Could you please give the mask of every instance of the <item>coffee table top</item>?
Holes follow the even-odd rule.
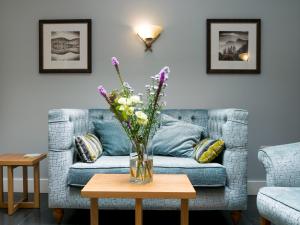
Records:
[[[169,199],[185,199],[196,198],[196,192],[191,183],[186,175],[182,174],[153,174],[153,182],[146,184],[134,184],[129,182],[129,174],[95,174],[89,181],[81,191],[81,195],[84,197],[93,198],[162,198]]]
[[[0,154],[0,166],[32,166],[34,165],[45,158],[46,158],[47,154],[46,153],[42,153],[38,156],[32,157],[25,157],[23,156],[27,154],[12,153],[8,153],[10,154]]]

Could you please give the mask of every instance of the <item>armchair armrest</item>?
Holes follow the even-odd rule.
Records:
[[[49,151],[48,158],[49,163],[48,167],[49,179],[48,185],[49,199],[49,208],[58,208],[62,205],[67,201],[68,201],[67,196],[68,191],[67,188],[67,178],[69,167],[73,164],[74,148],[74,136],[87,133],[88,129],[88,110],[70,109],[55,109],[49,111],[48,118],[48,145]]]
[[[220,109],[218,110],[210,110],[208,113],[208,129],[209,137],[217,139],[220,138],[224,140],[226,147],[223,157],[223,164],[226,168],[227,177],[226,184],[225,200],[228,208],[233,210],[238,209],[247,209],[247,167],[248,145],[248,112],[241,109]]]
[[[259,150],[258,155],[258,159],[263,165],[266,171],[266,177],[267,185],[270,186],[293,187],[300,187],[300,142],[296,143],[274,146],[266,147]]]

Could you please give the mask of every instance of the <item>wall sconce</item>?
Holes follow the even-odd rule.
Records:
[[[249,54],[247,53],[241,53],[240,55],[239,53],[239,58],[244,61],[248,61],[249,59]]]
[[[135,29],[138,36],[144,43],[146,47],[145,50],[145,51],[149,51],[148,50],[152,52],[152,45],[160,35],[161,31],[162,31],[162,27],[155,25],[150,25],[146,24],[148,25],[142,25],[138,27]]]

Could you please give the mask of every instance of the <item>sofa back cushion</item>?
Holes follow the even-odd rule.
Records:
[[[167,109],[162,111],[162,113],[171,116],[177,120],[182,121],[193,124],[198,125],[204,128],[204,130],[202,133],[203,138],[208,136],[207,128],[208,126],[208,110],[196,109]],[[89,109],[89,132],[90,132],[94,133],[99,136],[99,132],[98,130],[98,135],[96,131],[94,122],[109,121],[117,121],[114,117],[113,113],[108,109]],[[104,151],[108,148],[106,148],[104,143],[101,144],[103,144],[103,148],[104,150],[103,155],[108,155],[108,151]],[[126,149],[120,152],[125,156],[125,152],[129,154],[130,149]],[[109,154],[117,154],[113,152],[119,152],[117,151],[109,151]],[[101,138],[99,137],[100,141],[102,142]],[[131,144],[130,147],[128,148],[131,148]]]
[[[118,156],[129,155],[131,147],[132,146],[130,140],[121,126],[118,121],[114,120],[109,120],[105,121],[97,120],[99,121],[94,121],[94,131],[96,135],[99,139],[103,147],[103,155],[114,156]]]
[[[204,127],[205,128],[205,132],[204,134],[206,138],[207,136],[208,118],[208,110],[198,109],[166,109],[161,112],[170,116],[171,116],[176,119]],[[89,109],[89,131],[93,133],[94,131],[94,126],[93,122],[96,121],[102,121],[115,120],[113,113],[108,109]]]
[[[195,146],[200,140],[205,129],[203,127],[193,124],[178,120],[170,116],[163,114],[161,121],[161,127],[157,131],[153,137],[151,141],[150,148],[153,152],[154,155],[158,155],[180,157],[191,157]]]

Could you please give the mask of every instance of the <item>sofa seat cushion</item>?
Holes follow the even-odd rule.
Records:
[[[264,196],[275,202],[280,203],[297,211],[300,212],[300,187],[265,187],[261,189],[260,188],[259,194]]]
[[[214,163],[200,164],[191,158],[174,157],[164,156],[154,156],[153,160],[154,166],[154,173],[171,174],[187,174],[193,186],[198,187],[220,187],[225,186],[226,178],[226,170],[224,166],[220,164]],[[76,187],[83,187],[95,173],[107,173],[116,174],[120,173],[122,174],[129,173],[129,156],[102,156],[93,163],[85,163],[79,162],[75,163],[70,167],[68,175],[68,185]]]

